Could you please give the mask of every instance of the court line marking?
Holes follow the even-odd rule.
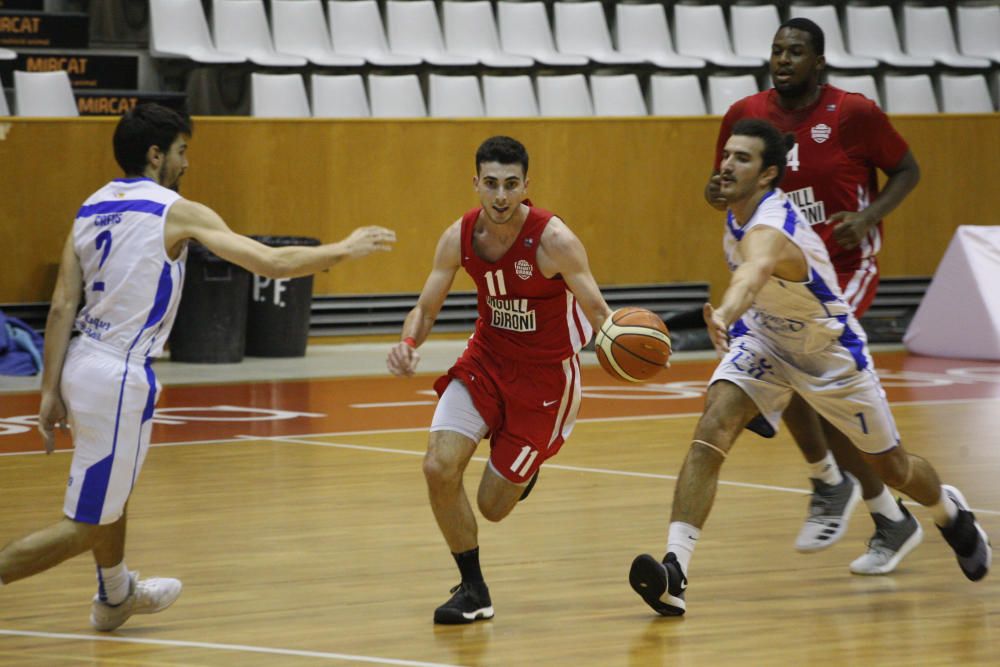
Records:
[[[326,659],[408,667],[459,667],[445,663],[439,663],[336,653],[235,644],[178,640],[140,638],[100,635],[91,635],[0,629],[0,635],[53,639],[77,640],[152,645],[172,647],[210,649],[225,651],[257,653],[276,655]]]
[[[424,451],[409,450],[370,446],[346,443],[337,443],[307,440],[293,437],[275,436],[263,438],[255,436],[238,436],[241,440],[279,442],[343,449],[367,451],[424,457]],[[547,469],[554,469],[577,472],[675,481],[678,476],[674,475],[577,466],[546,462],[542,465]],[[716,483],[723,486],[809,495],[811,491],[804,489],[762,484],[720,480]],[[973,512],[991,515],[1000,515],[1000,511],[971,508]],[[489,459],[485,457],[473,456],[471,460],[485,463]],[[917,506],[913,501],[905,501],[907,505]]]

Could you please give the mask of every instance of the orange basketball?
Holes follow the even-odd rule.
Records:
[[[648,310],[636,307],[626,307],[615,311],[602,325],[595,342],[598,359],[603,369],[617,379],[633,382],[649,381],[666,369],[671,352],[671,345],[667,327],[659,316]]]

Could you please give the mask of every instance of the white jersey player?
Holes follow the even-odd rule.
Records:
[[[135,614],[159,612],[169,606],[181,593],[181,582],[171,578],[141,579],[124,564],[126,504],[139,475],[150,442],[151,422],[159,388],[151,365],[169,335],[180,298],[188,240],[195,239],[219,256],[269,278],[303,276],[326,268],[341,260],[391,248],[395,234],[381,227],[360,227],[342,242],[310,247],[271,248],[233,232],[213,210],[181,197],[176,191],[187,164],[186,149],[191,133],[190,121],[165,107],[148,103],[125,114],[118,123],[113,140],[115,157],[127,177],[109,182],[83,203],[66,241],[46,328],[39,429],[48,453],[55,448],[54,428],[72,426],[74,452],[64,506],[64,519],[0,549],[0,586],[37,573],[85,551],[92,551],[97,567],[98,589],[91,606],[91,623],[96,630],[111,631]]]
[[[676,483],[666,553],[662,561],[644,553],[633,561],[629,578],[633,589],[658,613],[669,616],[685,614],[688,565],[713,503],[721,467],[741,430],[749,424],[772,434],[793,391],[849,438],[885,483],[928,507],[966,577],[976,582],[988,574],[992,552],[986,535],[957,488],[942,485],[932,465],[902,448],[862,332],[841,294],[823,244],[804,221],[799,211],[775,187],[781,178],[793,136],[783,136],[767,121],[747,118],[736,123],[723,151],[720,191],[728,204],[729,216],[725,250],[734,274],[717,310],[707,303],[703,311],[714,346],[724,356],[710,383],[705,408]]]

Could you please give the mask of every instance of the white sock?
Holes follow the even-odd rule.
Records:
[[[895,522],[904,520],[904,514],[895,500],[887,487],[883,485],[882,492],[877,496],[871,499],[864,500],[871,514],[880,514]]]
[[[933,516],[934,523],[938,526],[945,527],[951,524],[957,518],[959,507],[942,488],[940,500],[929,508]]]
[[[819,480],[829,485],[834,486],[841,484],[844,479],[837,464],[831,452],[828,450],[824,458],[817,462],[808,464],[810,469],[809,477],[815,479]]]
[[[701,531],[692,525],[682,522],[671,522],[669,526],[667,552],[675,554],[683,572],[686,577],[692,555]]]
[[[129,572],[123,560],[117,565],[109,568],[97,567],[99,589],[98,593],[100,599],[110,605],[118,605],[126,599],[130,591],[130,581]]]

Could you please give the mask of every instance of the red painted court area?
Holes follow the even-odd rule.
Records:
[[[276,436],[426,427],[430,422],[436,400],[431,389],[436,373],[404,379],[387,376],[165,387],[157,408],[153,444],[233,438],[239,436]],[[714,367],[715,361],[676,361],[660,383],[633,385],[614,381],[598,367],[583,368],[584,397],[580,419],[699,413],[703,405],[704,387]],[[891,402],[943,402],[1000,398],[1000,364],[913,356],[900,351],[875,355],[876,364]],[[0,410],[0,453],[38,451],[42,446],[34,428],[38,393],[3,395]],[[69,436],[61,438],[59,448],[70,448]],[[995,410],[997,406],[984,406],[983,410]]]

